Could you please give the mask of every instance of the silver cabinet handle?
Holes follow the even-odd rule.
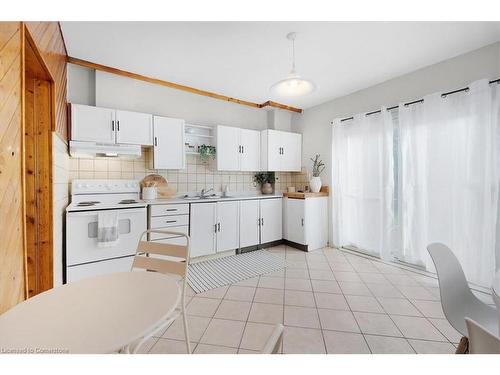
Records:
[[[179,209],[166,209],[166,211],[176,211]]]
[[[166,223],[175,223],[178,221],[176,220],[167,220]]]
[[[120,131],[120,123],[118,119],[117,124],[117,131]]]
[[[158,137],[154,137],[154,146],[157,146],[158,145],[157,138]]]
[[[244,152],[244,146],[241,146],[242,152],[243,154]]]
[[[219,233],[221,228],[220,222],[217,224],[217,229]]]
[[[304,218],[302,218],[301,221],[301,225],[304,226]]]
[[[112,120],[112,131],[114,131],[114,120]]]
[[[261,225],[264,226],[264,220],[265,219],[261,218]]]
[[[215,223],[214,228],[215,233],[217,233],[217,223],[216,225]]]

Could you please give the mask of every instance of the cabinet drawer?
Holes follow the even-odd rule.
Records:
[[[171,227],[178,226],[189,226],[189,215],[177,215],[175,216],[169,216],[151,217],[150,222],[150,229],[155,229]]]
[[[151,205],[150,210],[151,216],[155,217],[155,216],[178,215],[185,215],[189,214],[189,204],[167,204],[163,205]]]
[[[150,233],[149,235],[149,239],[152,240],[166,239],[175,237],[179,237],[176,235],[170,234],[154,233]],[[160,228],[153,228],[156,229],[163,229],[165,230],[179,232],[187,235],[188,233],[189,227],[190,226],[187,225],[183,226],[172,227]]]

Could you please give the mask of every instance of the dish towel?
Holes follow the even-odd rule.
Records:
[[[117,211],[116,211],[102,211],[98,213],[98,226],[97,241],[98,247],[111,247],[117,245],[119,241],[118,213]]]

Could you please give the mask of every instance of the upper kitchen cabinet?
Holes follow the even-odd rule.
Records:
[[[260,136],[259,131],[222,126],[217,126],[217,169],[223,171],[260,171]]]
[[[153,142],[152,115],[143,113],[125,111],[99,107],[76,104],[71,104],[71,140],[113,144],[126,144],[151,146]]]
[[[75,104],[70,104],[71,114],[71,140],[76,141],[86,141],[106,143],[115,143],[115,110],[106,108]]]
[[[153,169],[185,169],[184,132],[185,121],[181,119],[153,116],[153,122],[154,136],[152,166]]]
[[[301,171],[301,150],[302,138],[301,134],[268,129],[261,132],[261,150],[262,161],[261,165],[263,170],[272,171]]]
[[[135,112],[116,110],[116,142],[122,144],[138,144],[148,146],[153,145],[153,116],[150,114]]]

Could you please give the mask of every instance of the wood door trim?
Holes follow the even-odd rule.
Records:
[[[44,224],[45,237],[44,246],[48,253],[40,254],[41,258],[37,258],[38,263],[44,269],[36,275],[41,279],[36,282],[35,294],[51,288],[53,284],[53,190],[52,152],[53,150],[52,137],[56,120],[55,81],[26,24],[21,21],[21,85],[22,89],[21,104],[22,115],[21,119],[22,139],[22,166],[21,170],[22,176],[22,196],[24,259],[25,298],[30,297],[30,290],[33,286],[29,281],[29,271],[31,267],[28,263],[29,257],[28,244],[27,205],[28,192],[26,156],[27,150],[26,86],[27,74],[33,74],[32,70],[28,73],[26,50],[29,44],[30,54],[33,54],[41,69],[35,71],[42,77],[31,77],[31,79],[43,81],[48,85],[48,121],[50,121],[50,128],[44,127],[45,133],[42,137],[42,142],[45,142],[44,150],[46,150],[43,166],[47,168],[47,174],[43,180],[46,195],[43,199],[44,215],[41,220]],[[33,172],[37,173],[38,166]],[[40,221],[37,220],[37,229]],[[35,186],[38,190],[41,186]],[[35,213],[39,215],[40,211]]]
[[[261,104],[253,102],[230,97],[212,92],[191,87],[156,78],[151,77],[96,63],[69,56],[67,62],[84,67],[101,71],[154,84],[160,85],[166,87],[184,91],[194,94],[243,105],[255,108],[273,107],[297,113],[302,113],[302,109],[285,105],[272,101],[267,101]]]

